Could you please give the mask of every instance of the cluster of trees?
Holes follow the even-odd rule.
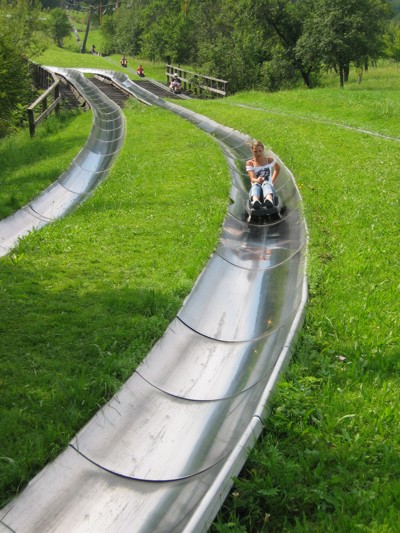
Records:
[[[397,41],[398,26],[393,23],[391,27],[391,37],[385,38],[385,32],[392,14],[390,2],[383,0],[125,0],[117,11],[102,18],[101,28],[106,44],[105,53],[125,53],[153,60],[169,60],[174,63],[194,65],[204,73],[229,80],[231,91],[254,88],[273,90],[292,87],[302,80],[308,87],[316,86],[321,69],[334,69],[339,75],[340,85],[344,84],[351,65],[361,68],[367,68],[369,63],[383,56],[388,45]],[[397,59],[394,45],[390,52]]]
[[[400,23],[396,16],[400,16],[400,0],[0,0],[0,137],[21,120],[23,105],[32,101],[28,62],[48,46],[50,37],[59,47],[72,30],[65,7],[93,13],[93,20],[99,24],[105,41],[104,53],[123,53],[151,60],[160,60],[182,65],[190,65],[204,73],[228,80],[231,92],[255,88],[270,91],[293,87],[303,82],[308,87],[314,87],[323,68],[337,71],[341,86],[345,83],[351,64],[361,71],[378,58],[385,56],[400,61]]]

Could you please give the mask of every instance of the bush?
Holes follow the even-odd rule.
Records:
[[[17,50],[4,40],[0,39],[0,137],[4,137],[8,132],[20,125],[20,121],[22,116],[21,111],[25,112],[25,107],[30,101],[34,95],[27,61]]]
[[[281,49],[277,48],[273,51],[272,60],[263,63],[261,70],[260,89],[272,92],[284,89],[290,89],[295,87],[299,83],[300,79],[299,73],[296,70],[293,65],[287,58],[284,51]]]

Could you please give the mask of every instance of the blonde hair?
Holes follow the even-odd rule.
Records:
[[[253,140],[252,144],[251,145],[251,150],[254,151],[256,147],[262,147],[263,149],[265,148],[263,143],[261,141],[257,140]]]

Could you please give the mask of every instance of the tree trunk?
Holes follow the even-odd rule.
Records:
[[[300,70],[303,80],[306,85],[306,87],[310,89],[312,88],[312,84],[310,76],[310,74],[308,71]]]
[[[342,65],[340,65],[339,68],[340,84],[340,88],[343,88],[344,86],[344,69]]]
[[[350,66],[347,62],[347,64],[345,64],[344,69],[344,82],[348,82]]]
[[[84,40],[81,49],[81,53],[85,53],[86,51],[86,45],[89,32],[92,14],[92,7],[90,6],[88,17],[87,25]]]

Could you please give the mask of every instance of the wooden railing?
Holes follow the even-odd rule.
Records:
[[[55,75],[38,64],[31,62],[30,67],[34,84],[37,89],[44,89],[45,92],[27,108],[28,115],[30,134],[32,138],[35,134],[36,126],[41,122],[53,111],[58,112],[60,107],[61,99],[59,83],[68,86],[74,96],[85,109],[89,107],[86,101],[72,85],[62,76]],[[35,108],[41,103],[41,113],[35,120]],[[51,97],[52,102],[49,106],[48,101]]]
[[[35,134],[36,126],[41,122],[53,111],[58,112],[61,100],[59,85],[59,80],[50,72],[34,62],[30,62],[30,67],[32,74],[34,84],[36,88],[45,90],[43,94],[36,99],[27,109],[29,124],[30,135],[32,138]],[[36,119],[35,116],[36,107],[40,105],[41,103],[41,113]],[[48,106],[48,100],[51,99],[52,103]]]
[[[169,85],[174,74],[176,73],[180,79],[183,89],[196,93],[202,94],[203,93],[210,93],[219,96],[226,96],[228,88],[228,81],[204,75],[186,70],[179,67],[167,64],[166,67],[167,84]]]
[[[53,73],[48,70],[44,68],[40,65],[32,61],[30,61],[29,65],[34,85],[37,89],[41,89],[45,90],[49,88],[56,80],[56,78]]]
[[[58,113],[61,100],[59,89],[59,80],[57,80],[34,102],[27,108],[29,123],[30,135],[32,138],[35,134],[36,126],[54,110]],[[42,111],[40,115],[35,119],[35,109],[40,103]],[[48,107],[47,102],[50,95],[52,96],[53,101]]]

